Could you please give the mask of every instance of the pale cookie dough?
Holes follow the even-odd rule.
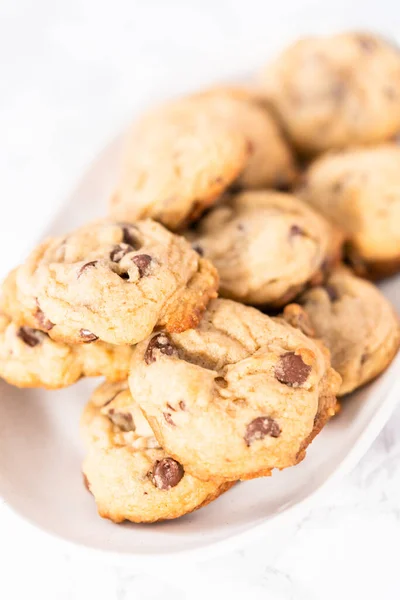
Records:
[[[164,327],[169,331],[180,331],[196,325],[210,298],[215,297],[219,277],[210,262],[200,257],[182,237],[172,234],[161,225],[148,219],[133,224],[99,221],[85,226],[65,236],[47,239],[33,251],[25,263],[10,274],[3,287],[1,304],[4,311],[17,323],[45,331],[54,339],[72,343],[88,343],[98,339],[113,344],[133,344],[145,338],[157,327]]]
[[[249,304],[274,306],[279,307],[290,301],[309,284],[319,284],[340,258],[342,235],[315,211],[292,195],[271,191],[253,191],[242,193],[229,199],[209,212],[187,235],[196,250],[203,256],[210,259],[217,269],[220,277],[220,295]]]
[[[304,458],[307,446],[334,412],[336,403],[335,395],[340,383],[340,376],[330,367],[329,353],[325,348],[279,318],[273,319],[254,309],[229,300],[214,300],[210,304],[198,328],[181,334],[160,333],[139,344],[134,350],[129,381],[131,392],[144,412],[158,440],[169,455],[185,465],[185,470],[204,480],[220,477],[226,480],[247,479],[270,474],[273,468],[282,469],[296,464]]]
[[[184,467],[165,452],[155,438],[152,430],[129,392],[127,381],[114,384],[105,383],[96,390],[84,411],[81,422],[81,428],[87,451],[83,466],[83,474],[88,488],[94,496],[100,516],[110,519],[117,523],[127,520],[139,523],[178,518],[207,504],[231,487],[230,483],[205,482],[195,478],[185,471]]]
[[[298,41],[283,51],[279,57],[265,68],[260,79],[260,86],[282,123],[288,135],[300,151],[309,154],[356,144],[373,143],[388,140],[400,130],[400,52],[395,46],[381,38],[365,33],[352,32],[324,37],[311,37]]]
[[[250,145],[241,132],[218,121],[214,115],[198,110],[185,98],[156,109],[146,114],[132,127],[127,140],[119,182],[110,202],[110,215],[117,220],[134,221],[139,218],[150,217],[161,222],[172,230],[177,230],[194,220],[223,193],[244,169],[250,152]]]
[[[393,142],[369,148],[356,148],[323,156],[311,164],[298,191],[299,196],[327,217],[344,231],[348,241],[346,246],[348,257],[354,268],[360,275],[376,278],[394,273],[400,269],[400,147]]]
[[[127,378],[132,351],[132,346],[116,346],[99,341],[89,344],[70,345],[52,340],[45,332],[25,326],[17,326],[6,316],[0,313],[0,377],[9,383],[18,387],[42,387],[50,389],[56,389],[68,386],[76,382],[82,377],[92,377],[103,376],[112,381],[118,381]]]
[[[316,336],[322,339],[331,352],[332,365],[342,377],[342,384],[338,394],[342,395],[352,391],[369,381],[384,371],[396,354],[400,343],[400,331],[399,320],[391,304],[374,285],[353,275],[345,269],[340,269],[331,275],[325,287],[318,287],[306,292],[301,299],[301,303],[308,316]]]
[[[235,183],[235,187],[252,188],[267,188],[288,189],[293,183],[297,175],[297,170],[293,154],[269,110],[258,102],[255,96],[245,89],[227,88],[211,88],[191,98],[196,108],[195,109],[204,113],[215,116],[219,123],[223,123],[242,133],[250,145],[250,153],[246,167]]]

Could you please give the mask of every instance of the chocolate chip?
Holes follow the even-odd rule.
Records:
[[[247,425],[246,432],[244,438],[247,446],[250,446],[254,440],[260,440],[267,436],[267,435],[276,438],[280,436],[281,430],[278,424],[275,420],[270,417],[266,416],[261,416],[263,417],[258,417],[252,421]]]
[[[325,284],[325,289],[328,295],[330,300],[333,302],[338,300],[339,299],[339,295],[336,289],[333,285],[329,284],[327,284],[326,286]]]
[[[80,329],[80,333],[79,331],[80,336],[85,343],[88,343],[96,341],[98,338],[98,336],[97,336],[88,330],[86,329]]]
[[[204,249],[198,244],[193,244],[192,246],[193,250],[195,250],[200,256],[204,256]]]
[[[307,379],[311,371],[311,367],[304,362],[301,356],[292,352],[288,352],[281,356],[278,363],[275,368],[275,376],[278,381],[292,387],[296,387],[302,385]]]
[[[177,355],[177,350],[173,345],[168,335],[164,333],[161,333],[154,336],[150,341],[146,350],[144,357],[146,364],[149,364],[156,361],[156,352],[157,350],[163,354],[168,356]]]
[[[126,432],[135,430],[135,427],[132,415],[128,412],[123,412],[110,408],[107,413],[109,418],[113,423],[115,425],[122,430]]]
[[[364,35],[360,34],[356,36],[356,39],[361,49],[368,53],[373,52],[376,48],[376,41],[371,37]]]
[[[79,279],[82,274],[88,269],[95,266],[96,265],[98,261],[96,259],[95,261],[91,261],[87,263],[84,264],[79,270],[77,274],[77,278]]]
[[[158,489],[164,490],[168,490],[177,485],[184,475],[184,470],[181,464],[173,459],[168,457],[154,463],[152,472],[149,475],[152,482]]]
[[[302,236],[305,234],[304,230],[300,227],[297,225],[295,224],[291,226],[289,234],[290,237]]]
[[[170,413],[168,413],[164,412],[163,415],[165,420],[169,425],[174,426],[175,426],[175,424]]]
[[[132,262],[137,266],[139,273],[139,275],[141,278],[149,274],[149,268],[152,261],[152,257],[146,254],[139,254],[141,255],[137,255],[132,258]]]
[[[38,301],[36,298],[36,303],[37,309],[35,315],[35,317],[38,323],[42,330],[47,331],[51,330],[54,326],[54,322],[53,324],[49,319],[48,320],[42,310],[41,309]]]
[[[23,326],[18,329],[17,336],[27,345],[32,348],[36,346],[41,343],[40,332],[30,327]]]
[[[124,256],[130,252],[134,251],[134,247],[131,246],[127,244],[117,244],[110,253],[110,258],[113,262],[118,263],[119,263]]]
[[[140,244],[138,239],[135,233],[135,227],[131,225],[123,225],[122,227],[123,239],[122,238],[123,243],[127,244],[131,246],[136,250],[140,248]]]
[[[125,280],[128,280],[129,278],[129,273],[127,272],[121,272],[120,274],[119,272],[119,277]]]

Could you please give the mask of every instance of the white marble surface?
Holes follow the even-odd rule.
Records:
[[[260,0],[232,1],[93,0],[2,0],[0,7],[0,170],[1,176],[0,275],[20,259],[71,188],[85,166],[112,134],[127,122],[133,113],[149,102],[205,83],[247,73],[261,64],[271,48],[300,32],[369,26],[399,37],[400,7],[395,1],[326,2],[289,0],[271,3]],[[400,534],[400,408],[354,472],[319,498],[302,517],[292,517],[254,545],[203,563],[164,568],[162,564],[146,572],[134,567],[129,570],[79,559],[72,553],[58,553],[41,537],[15,518],[4,504],[0,504],[0,599],[11,600],[37,596],[44,600],[58,600],[193,599],[223,595],[276,600],[357,598],[395,600],[400,595],[400,571],[397,563]]]

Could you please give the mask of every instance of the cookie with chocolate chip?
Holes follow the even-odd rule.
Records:
[[[341,228],[345,232],[347,257],[358,274],[373,279],[389,275],[400,270],[400,147],[394,142],[366,148],[355,148],[327,154],[314,161],[306,171],[303,182],[298,191],[299,196]]]
[[[202,481],[187,473],[183,465],[163,450],[137,404],[130,395],[127,381],[114,384],[106,383],[102,385],[95,391],[82,416],[81,429],[87,452],[83,464],[83,473],[88,488],[93,495],[100,515],[117,523],[127,520],[135,522],[151,522],[180,517],[207,504],[231,487],[231,483],[212,481]]]
[[[113,219],[128,221],[149,217],[161,222],[172,230],[178,230],[195,219],[225,191],[244,169],[251,150],[248,141],[234,123],[225,124],[210,112],[200,110],[184,98],[152,110],[134,124],[127,139],[119,183],[110,201],[110,213]]]
[[[112,382],[127,378],[132,351],[132,346],[117,346],[98,341],[91,344],[83,344],[71,345],[53,340],[44,332],[24,325],[20,326],[15,324],[5,315],[0,313],[0,377],[9,383],[19,387],[42,387],[50,389],[56,389],[65,387],[74,383],[82,377],[92,377],[103,376]]]
[[[291,140],[300,151],[306,154],[314,154],[326,150],[358,144],[375,143],[388,140],[400,130],[400,52],[393,44],[377,36],[365,33],[349,32],[323,37],[309,37],[298,41],[287,48],[271,64],[267,65],[260,77],[260,87],[282,123]]]
[[[304,458],[306,448],[334,412],[336,403],[335,395],[340,383],[340,376],[330,367],[329,354],[325,347],[291,326],[283,318],[271,318],[255,309],[229,300],[218,299],[211,302],[198,327],[179,334],[159,333],[140,343],[134,350],[129,381],[131,393],[144,412],[159,442],[170,456],[184,465],[185,471],[204,480],[220,477],[228,481],[269,475],[274,468],[282,469],[295,464]]]
[[[332,274],[324,287],[317,287],[306,292],[300,299],[303,309],[307,314],[316,335],[321,338],[331,352],[332,366],[338,371],[342,378],[339,395],[343,395],[352,391],[379,375],[391,362],[399,348],[400,340],[400,329],[399,320],[391,304],[373,284],[354,275],[346,269],[339,269]]]
[[[284,306],[308,285],[319,283],[340,259],[342,236],[326,219],[292,195],[271,191],[249,191],[236,195],[210,211],[188,235],[194,247],[202,256],[210,259],[217,269],[220,277],[220,295],[252,305]]]
[[[171,331],[180,331],[196,325],[210,298],[215,297],[218,280],[217,274],[210,262],[198,255],[184,238],[171,233],[158,223],[148,219],[131,224],[108,221],[100,221],[85,226],[67,235],[46,240],[33,251],[24,264],[10,274],[3,287],[1,304],[4,312],[10,315],[15,323],[44,331],[52,338],[70,343],[91,343],[98,339],[116,345],[133,344],[147,337],[157,325]]]

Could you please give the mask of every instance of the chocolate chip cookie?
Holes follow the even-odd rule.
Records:
[[[254,309],[229,300],[218,299],[211,302],[198,328],[179,334],[159,333],[140,343],[134,350],[129,381],[131,392],[144,412],[159,442],[170,456],[184,465],[185,471],[205,480],[221,477],[227,480],[246,479],[269,474],[273,468],[282,469],[295,464],[304,458],[307,446],[334,412],[336,402],[335,395],[340,383],[340,376],[330,367],[329,353],[325,348],[279,318],[271,318]]]
[[[396,354],[400,343],[400,331],[399,320],[391,304],[374,285],[356,276],[344,269],[339,269],[332,274],[324,287],[316,287],[306,292],[301,298],[301,303],[308,316],[316,336],[320,337],[329,349],[331,353],[332,366],[338,371],[342,378],[339,395],[349,393],[372,379],[384,371]]]
[[[200,255],[209,258],[217,268],[220,278],[220,294],[228,298],[256,305],[282,306],[293,298],[309,284],[319,283],[340,257],[342,235],[317,213],[292,195],[270,191],[250,191],[235,196],[210,211],[187,235]]]
[[[165,452],[157,441],[149,425],[129,392],[127,381],[115,384],[105,383],[96,390],[84,411],[81,423],[81,428],[87,451],[83,466],[83,472],[87,486],[93,495],[100,515],[117,523],[127,520],[135,522],[151,522],[180,517],[209,503],[229,488],[231,484],[212,481],[201,481],[186,472],[182,464]]]
[[[214,202],[244,169],[250,152],[250,145],[241,132],[218,121],[213,114],[198,110],[184,98],[152,111],[134,124],[127,140],[119,183],[110,203],[110,214],[115,220],[134,221],[139,218],[150,217],[161,222],[172,230],[180,229],[200,215],[204,209]]]
[[[372,34],[351,32],[327,37],[310,37],[296,42],[289,47],[271,64],[267,65],[260,78],[260,85],[291,139],[301,152],[309,154],[356,144],[373,143],[384,141],[395,135],[400,130],[400,51],[392,44]]]
[[[92,344],[70,345],[52,340],[45,332],[26,326],[19,326],[15,324],[5,315],[0,313],[0,377],[6,380],[10,384],[20,387],[44,387],[50,389],[62,388],[74,383],[82,377],[105,376],[108,380],[117,381],[124,379],[128,376],[129,365],[132,353],[132,347],[127,345],[123,346],[117,346],[98,341]]]
[[[318,210],[343,230],[348,240],[346,245],[348,258],[359,275],[376,278],[388,275],[400,270],[400,147],[392,142],[374,147],[351,149],[326,155],[312,163],[305,175],[303,183],[298,192],[299,196]]]
[[[155,327],[163,327],[169,331],[180,331],[196,325],[209,299],[215,296],[218,283],[217,273],[211,263],[198,255],[184,238],[172,234],[161,225],[149,219],[132,224],[101,221],[84,226],[68,235],[46,240],[33,251],[24,264],[11,274],[3,287],[2,305],[4,311],[17,323],[47,332],[51,338],[71,343],[90,343],[98,339],[113,344],[133,344],[147,337]]]
[[[249,90],[225,87],[213,88],[188,99],[192,101],[195,109],[204,113],[215,116],[219,123],[223,123],[241,132],[250,145],[250,154],[245,168],[234,184],[236,188],[267,188],[288,189],[294,181],[297,175],[297,169],[292,151],[282,134],[274,118],[267,107],[258,102],[255,96]]]

